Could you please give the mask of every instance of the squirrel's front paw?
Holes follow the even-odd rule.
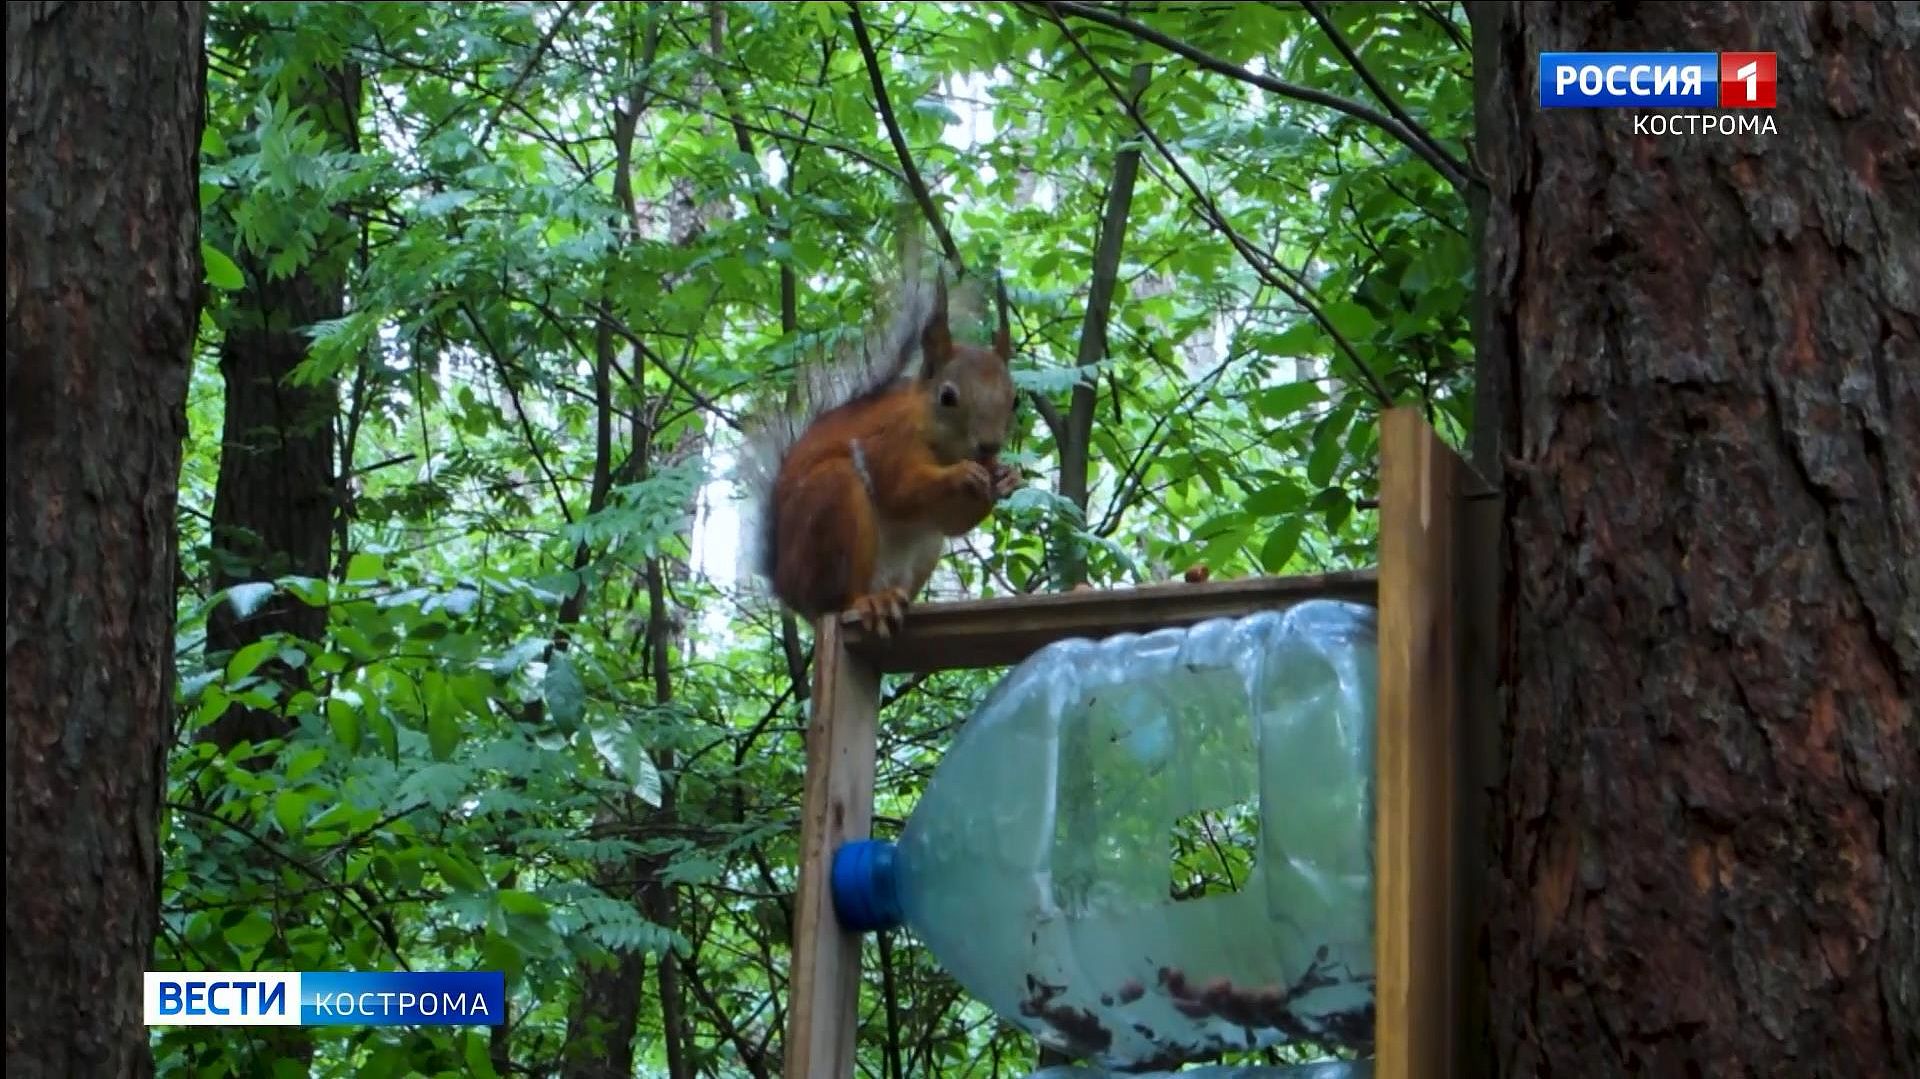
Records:
[[[865,631],[882,639],[890,638],[903,623],[909,597],[903,589],[893,588],[882,591],[867,594],[855,599],[850,608],[856,615]]]
[[[1024,479],[1017,469],[996,461],[994,468],[994,493],[996,500],[1004,500],[1023,485]]]
[[[965,496],[981,501],[990,501],[994,498],[995,482],[994,477],[985,466],[976,461],[964,461],[955,466],[955,474],[959,489]]]

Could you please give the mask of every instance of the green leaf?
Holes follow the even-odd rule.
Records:
[[[373,1043],[360,1073],[368,1075],[406,1075],[415,1073],[414,1062],[407,1048],[391,1042]],[[294,1072],[284,1079],[302,1079],[311,1073],[296,1058],[288,1057],[278,1062],[292,1065]],[[281,1078],[276,1071],[276,1079]]]
[[[350,751],[359,749],[362,733],[362,729],[359,716],[356,710],[344,700],[336,697],[327,699],[326,712],[330,727],[336,739],[342,747]]]
[[[1296,515],[1288,518],[1277,525],[1269,534],[1261,549],[1260,560],[1263,573],[1279,575],[1297,550],[1305,525],[1305,517]]]
[[[230,660],[226,670],[226,678],[228,682],[236,682],[254,672],[264,660],[273,654],[278,647],[278,643],[270,638],[256,641],[241,648]]]
[[[431,860],[448,882],[457,888],[469,891],[482,892],[489,890],[490,884],[482,873],[460,854],[443,848],[434,848],[430,854]]]
[[[1313,508],[1323,512],[1326,526],[1329,533],[1338,532],[1350,516],[1353,508],[1353,504],[1350,496],[1343,488],[1333,487],[1324,491],[1313,501]]]
[[[719,877],[725,869],[720,861],[705,855],[696,854],[673,859],[661,874],[663,880],[694,885],[701,884]]]
[[[232,706],[232,698],[217,685],[209,685],[205,690],[195,716],[195,726],[201,726],[216,722]]]
[[[290,836],[298,836],[302,830],[311,798],[306,792],[284,788],[275,798],[273,808],[275,817],[286,834]]]
[[[652,807],[660,807],[662,798],[662,780],[657,768],[641,739],[631,724],[600,726],[591,732],[595,748],[615,775],[627,782],[631,792]]]
[[[1289,480],[1281,480],[1247,497],[1245,509],[1249,514],[1260,517],[1275,517],[1306,506],[1309,497],[1305,489]]]
[[[450,759],[459,743],[461,734],[458,724],[452,713],[435,709],[428,714],[428,734],[431,751],[436,760],[445,761]]]
[[[1255,526],[1253,521],[1242,519],[1239,523],[1212,538],[1196,559],[1196,562],[1212,567],[1217,567],[1223,563],[1227,556],[1240,549],[1251,535]]]
[[[543,696],[551,717],[562,726],[569,729],[576,727],[584,715],[585,701],[585,689],[571,658],[566,652],[556,652],[549,663],[543,683]]]
[[[1328,319],[1350,343],[1358,344],[1369,340],[1379,329],[1378,320],[1364,307],[1352,301],[1340,301],[1327,306],[1324,311]]]
[[[285,782],[293,783],[310,774],[326,759],[327,752],[324,748],[310,747],[299,752],[289,761],[285,775]]]
[[[1343,445],[1343,436],[1354,412],[1351,407],[1344,407],[1337,410],[1315,430],[1307,468],[1307,478],[1314,487],[1324,487],[1329,484],[1340,462]]]
[[[1325,395],[1320,386],[1312,382],[1297,382],[1262,390],[1255,397],[1256,408],[1269,419],[1278,419],[1288,416],[1324,399]]]
[[[397,763],[399,759],[398,734],[394,725],[382,708],[374,707],[365,711],[365,720],[366,724],[380,744],[388,759]]]
[[[223,929],[222,934],[229,944],[242,949],[253,949],[262,946],[273,936],[274,926],[270,916],[262,909],[247,910],[243,917],[236,923]]]
[[[448,683],[455,697],[470,713],[479,718],[486,719],[493,715],[492,706],[493,681],[486,673],[471,672],[449,678]]]
[[[500,1079],[495,1070],[490,1056],[489,1039],[477,1031],[468,1031],[463,1034],[463,1056],[467,1069],[467,1074],[482,1079]]]
[[[1326,346],[1325,330],[1317,321],[1309,318],[1301,320],[1279,334],[1262,336],[1258,339],[1259,351],[1270,359],[1282,359],[1315,354]],[[1303,383],[1310,386],[1314,383]]]
[[[468,796],[474,785],[475,774],[470,767],[449,763],[434,763],[412,769],[395,793],[395,800],[401,804],[424,803],[443,813]]]
[[[457,588],[446,594],[429,602],[425,609],[430,612],[437,606],[455,617],[464,617],[471,612],[479,597],[479,593],[470,588]]]
[[[202,241],[201,248],[207,283],[223,291],[238,291],[245,287],[244,274],[232,259],[209,243]]]
[[[377,580],[383,575],[384,563],[379,555],[367,552],[355,554],[350,560],[346,577],[347,582],[364,582]]]
[[[450,190],[429,197],[418,204],[418,213],[424,217],[439,217],[463,206],[479,197],[477,192],[466,190]]]
[[[526,638],[515,645],[490,665],[495,674],[501,677],[509,677],[519,672],[524,666],[545,649],[546,641],[540,638]]]
[[[502,971],[511,985],[524,970],[524,960],[521,952],[503,936],[487,932],[480,946],[481,969]]]
[[[252,617],[275,591],[275,585],[269,581],[239,583],[227,589],[227,600],[237,617],[243,620]]]
[[[544,917],[548,914],[548,906],[546,902],[531,893],[514,889],[502,889],[495,894],[503,910],[510,915]]]
[[[309,607],[326,607],[326,578],[312,578],[295,574],[275,581],[276,586],[283,587],[297,599]]]

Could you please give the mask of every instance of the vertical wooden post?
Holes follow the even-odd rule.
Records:
[[[1401,407],[1383,416],[1381,458],[1376,825],[1376,1079],[1479,1079],[1478,1038],[1470,1026],[1484,1017],[1471,1002],[1479,988],[1470,949],[1477,920],[1481,779],[1478,765],[1484,681],[1476,666],[1485,666],[1487,562],[1477,548],[1487,537],[1464,497],[1479,486],[1465,462],[1439,439],[1417,410]]]
[[[789,984],[790,999],[784,1075],[789,1079],[847,1079],[854,1075],[862,939],[842,929],[831,902],[830,875],[834,851],[845,841],[869,836],[873,805],[879,679],[876,670],[847,650],[838,618],[829,616],[816,623],[812,712],[808,727],[805,787],[801,833],[801,863]]]

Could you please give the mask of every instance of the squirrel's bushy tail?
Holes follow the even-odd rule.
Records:
[[[734,479],[742,498],[746,545],[745,566],[770,581],[779,540],[770,503],[776,477],[789,450],[814,419],[827,412],[881,392],[918,371],[921,335],[936,307],[935,274],[953,277],[944,266],[932,269],[923,266],[923,247],[911,233],[893,282],[883,292],[880,308],[863,335],[852,335],[831,357],[802,365],[786,406],[768,409],[744,424],[744,441]],[[978,316],[983,298],[974,282],[949,283],[947,303],[950,324]]]

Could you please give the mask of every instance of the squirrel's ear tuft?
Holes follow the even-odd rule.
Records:
[[[993,348],[1002,360],[1010,364],[1012,356],[1010,321],[1010,313],[1005,284],[1003,276],[996,275],[996,283],[998,314],[998,324],[993,337]]]
[[[921,333],[921,344],[923,356],[922,377],[929,380],[952,358],[952,343],[948,321],[948,298],[944,270],[936,275],[932,305]]]

